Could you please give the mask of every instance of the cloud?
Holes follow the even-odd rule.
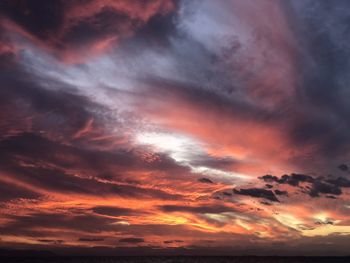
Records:
[[[45,239],[38,239],[39,242],[45,243],[49,243],[57,245],[60,244],[64,243],[64,242],[63,240],[59,240]]]
[[[333,199],[337,199],[337,197],[331,195],[327,195],[326,198]]]
[[[64,250],[71,246],[94,247],[102,254],[109,249],[123,253],[159,251],[167,245],[183,247],[170,253],[198,251],[217,254],[245,251],[249,254],[261,251],[284,253],[291,251],[316,251],[327,254],[326,248],[346,252],[346,237],[331,235],[309,239],[305,235],[322,235],[325,227],[330,234],[341,228],[345,236],[348,228],[348,190],[350,181],[345,178],[349,153],[348,63],[349,49],[346,24],[349,14],[346,0],[335,6],[311,0],[296,0],[286,3],[279,1],[172,1],[168,0],[142,1],[81,0],[36,2],[23,0],[1,2],[0,73],[0,179],[1,241],[9,247],[61,248],[58,240],[64,241]],[[318,225],[316,219],[331,216],[333,224]],[[121,249],[133,244],[139,246],[138,250]],[[239,244],[234,249],[226,244]],[[121,247],[116,249],[116,239]]]
[[[197,180],[202,183],[213,184],[213,181],[207,178],[201,178]]]
[[[330,179],[326,180],[328,184],[329,183],[332,184],[336,186],[347,188],[350,187],[350,180],[346,178],[342,177],[339,177],[335,179]]]
[[[160,209],[165,212],[178,212],[197,213],[203,214],[207,213],[211,213],[215,214],[217,213],[232,212],[236,211],[233,208],[221,205],[200,206],[193,206],[175,205],[163,205],[165,206],[160,206]]]
[[[260,177],[259,178],[259,179],[264,180],[264,181],[269,183],[274,182],[279,182],[279,178],[277,176],[269,175],[265,175]]]
[[[336,196],[343,194],[341,188],[346,187],[344,188],[350,187],[350,181],[347,179],[342,177],[327,179],[320,177],[315,178],[311,176],[302,174],[293,174],[289,175],[284,175],[280,178],[276,176],[268,175],[264,175],[258,179],[268,182],[273,182],[279,184],[288,184],[295,187],[301,187],[300,183],[306,183],[310,185],[308,188],[308,194],[312,197],[319,197],[319,194],[327,194],[332,196],[325,196],[328,198],[334,198],[334,194]],[[276,195],[287,194],[285,191],[275,190]]]
[[[330,220],[326,221],[323,221],[325,222],[319,221],[315,222],[315,224],[320,225],[334,225],[334,222]]]
[[[281,195],[286,196],[288,195],[288,192],[286,191],[282,191],[277,189],[273,192],[277,195],[283,196]]]
[[[104,241],[104,239],[102,238],[86,238],[82,237],[78,239],[78,241],[85,242],[95,242]]]
[[[329,184],[319,181],[317,181],[312,184],[312,187],[309,193],[310,196],[313,197],[318,197],[319,195],[319,193],[326,194],[337,195],[341,195],[342,193],[341,188],[336,185]]]
[[[349,136],[345,132],[348,127],[348,122],[349,108],[345,101],[347,96],[347,84],[348,79],[343,69],[348,68],[348,64],[344,58],[348,56],[350,46],[346,44],[348,37],[343,36],[345,28],[343,24],[344,19],[349,15],[347,9],[348,3],[340,0],[338,8],[333,8],[327,3],[317,3],[317,1],[293,1],[287,5],[287,13],[291,18],[295,25],[296,33],[296,37],[302,41],[301,46],[301,62],[300,73],[302,77],[300,85],[298,88],[299,98],[298,103],[302,106],[295,115],[295,120],[292,124],[292,128],[290,134],[293,141],[298,144],[309,145],[313,147],[312,151],[318,156],[318,160],[314,160],[321,164],[324,159],[333,159],[336,164],[347,152],[347,146],[349,143]]]
[[[344,171],[344,172],[349,170],[349,168],[346,164],[342,164],[338,166],[338,169],[342,171]]]
[[[156,198],[175,199],[180,198],[180,196],[165,192],[160,189],[145,188],[134,184],[125,184],[125,182],[120,182],[118,176],[114,176],[112,181],[104,181],[99,178],[100,172],[113,170],[115,175],[117,167],[121,171],[127,167],[135,171],[142,170],[150,170],[157,169],[155,166],[142,161],[135,152],[127,152],[123,150],[111,152],[105,151],[97,151],[81,147],[70,146],[32,133],[23,133],[20,135],[11,137],[7,139],[0,141],[0,145],[4,150],[1,155],[3,160],[0,165],[5,171],[17,180],[30,184],[37,188],[61,193],[96,195],[105,194],[103,195],[136,196],[145,198],[158,197]],[[78,176],[71,172],[72,168],[83,172],[88,170],[92,177],[82,176]],[[159,165],[158,169],[166,169],[171,166],[176,167],[171,161],[167,163],[167,159],[164,158],[164,162]],[[36,160],[41,159],[42,165],[37,165]],[[51,152],[48,156],[47,152]]]
[[[311,176],[302,174],[297,174],[293,173],[290,175],[284,175],[280,178],[276,177],[278,176],[269,175],[265,175],[258,178],[266,182],[270,182],[269,183],[273,182],[281,184],[288,184],[292,186],[299,186],[300,183],[304,183],[305,182],[310,183],[314,182],[315,179]]]
[[[59,229],[63,231],[67,230],[72,231],[83,231],[89,233],[98,233],[104,231],[113,230],[113,225],[112,225],[115,221],[112,219],[83,214],[55,213],[31,213],[33,214],[21,215],[10,215],[7,217],[11,218],[11,222],[4,224],[1,228],[2,234],[12,234],[17,233],[35,235],[40,236],[46,233],[42,231],[35,231],[35,227],[39,226],[45,229]]]
[[[204,166],[219,169],[225,170],[229,170],[236,166],[239,162],[239,161],[229,157],[224,157],[220,158],[216,157],[213,157],[209,155],[204,155],[202,156],[197,156],[193,158],[192,163],[195,165],[200,166]]]
[[[13,184],[7,183],[3,181],[0,180],[0,200],[1,202],[5,202],[20,198],[29,199],[37,199],[42,195],[31,190],[20,187]]]
[[[41,130],[46,131],[41,135],[52,136],[61,136],[61,139],[68,139],[79,131],[86,124],[88,120],[95,119],[97,112],[102,112],[105,107],[92,101],[83,94],[79,94],[73,86],[55,81],[48,80],[42,81],[32,77],[31,75],[25,72],[19,66],[13,66],[10,72],[2,72],[0,77],[5,86],[0,90],[3,113],[2,111],[2,116],[1,127],[3,136],[8,136],[14,131],[20,132],[31,131],[33,130],[37,132]],[[13,116],[6,115],[3,110],[8,110],[13,112]],[[102,123],[95,122],[96,126]]]
[[[279,202],[279,201],[273,191],[259,188],[250,188],[248,189],[241,189],[239,190],[235,189],[233,190],[235,194],[242,195],[250,196],[256,198],[262,198],[275,202]]]
[[[145,27],[150,28],[144,33],[149,34],[155,34],[151,29],[152,25],[147,26],[151,18],[155,16],[160,17],[169,13],[175,10],[176,6],[174,2],[170,0],[144,1],[116,1],[101,0],[84,2],[78,1],[72,1],[68,2],[62,1],[50,1],[40,4],[31,1],[11,2],[3,2],[1,15],[7,19],[3,24],[6,29],[15,32],[27,38],[43,48],[48,50],[56,56],[61,59],[68,62],[80,62],[93,55],[97,55],[118,44],[123,40],[130,38],[139,30]]]
[[[119,240],[119,242],[124,243],[136,244],[140,243],[144,243],[146,241],[142,238],[136,238],[132,237],[130,238],[123,238]]]
[[[96,206],[98,207],[93,207],[92,210],[95,213],[103,215],[114,216],[118,217],[119,216],[131,215],[135,214],[135,210],[134,212],[132,209],[116,207],[112,206]]]
[[[169,244],[178,243],[182,243],[185,241],[181,240],[166,240],[162,242],[165,244]]]

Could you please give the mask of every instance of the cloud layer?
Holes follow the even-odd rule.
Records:
[[[94,253],[117,251],[144,254],[160,251],[172,254],[194,251],[227,254],[242,251],[265,254],[269,251],[281,251],[285,254],[345,254],[350,231],[349,174],[350,157],[348,69],[348,33],[349,3],[345,1],[296,0],[285,2],[276,0],[246,1],[189,1],[185,0],[121,1],[104,0],[84,1],[46,1],[40,3],[29,1],[2,1],[0,11],[0,211],[0,245],[5,248],[50,249],[61,251],[94,247]]]

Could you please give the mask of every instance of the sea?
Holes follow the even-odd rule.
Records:
[[[200,257],[196,256],[176,257],[90,257],[92,256],[86,257],[77,256],[71,257],[22,257],[0,257],[0,262],[3,263],[350,263],[350,257],[264,257],[258,256],[250,257],[221,257],[217,256],[213,257]]]

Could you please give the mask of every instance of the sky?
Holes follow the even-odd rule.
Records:
[[[0,8],[0,248],[115,254],[168,254],[269,255],[348,255],[350,238],[350,63],[350,2],[346,0],[258,0],[41,0],[1,0]]]

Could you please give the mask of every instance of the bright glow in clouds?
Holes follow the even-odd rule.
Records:
[[[220,170],[202,166],[197,167],[193,167],[192,165],[192,170],[196,173],[198,173],[209,176],[213,176],[215,178],[219,178],[226,181],[229,179],[238,178],[242,180],[248,180],[253,178],[249,175],[241,173],[231,172]]]
[[[193,172],[225,181],[230,181],[234,178],[238,178],[244,180],[251,179],[251,176],[239,173],[226,171],[203,166],[197,166],[192,163],[196,158],[197,156],[201,156],[205,155],[203,144],[194,139],[187,136],[171,133],[167,133],[147,132],[145,133],[140,133],[136,135],[136,139],[137,143],[149,145],[154,149],[161,152],[169,154],[174,160],[190,167]]]
[[[157,150],[167,153],[174,159],[179,162],[183,162],[188,163],[191,159],[191,157],[202,153],[202,148],[200,143],[189,137],[183,135],[168,133],[147,132],[145,133],[140,133],[136,135],[137,142],[143,144],[150,145]]]

